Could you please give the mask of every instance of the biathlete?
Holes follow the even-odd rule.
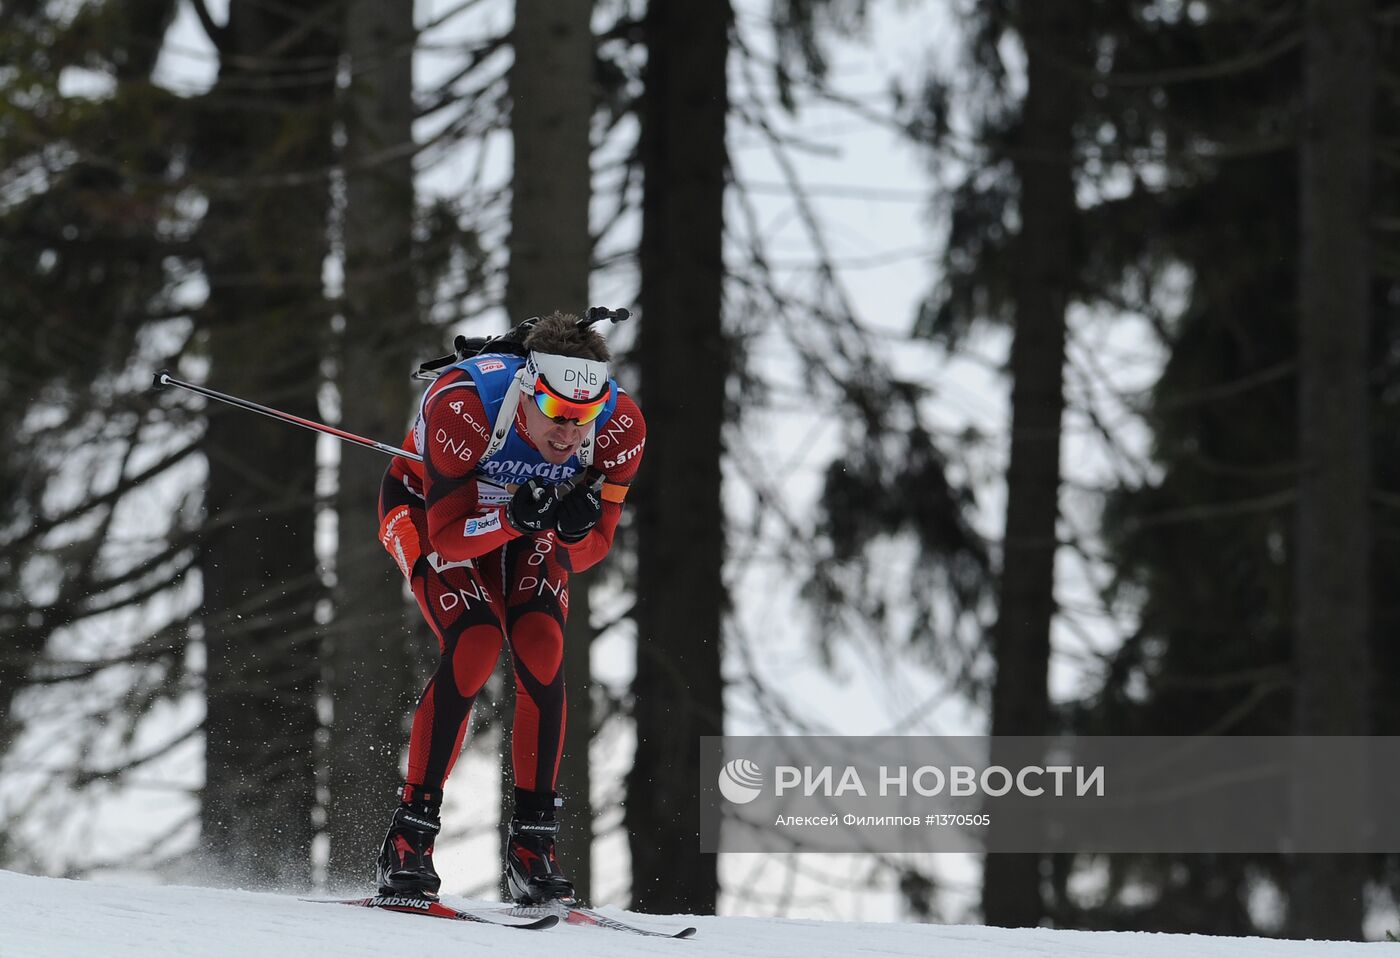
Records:
[[[645,424],[638,406],[612,379],[606,342],[586,321],[559,312],[530,324],[522,354],[490,351],[454,363],[428,388],[405,446],[423,457],[422,463],[395,456],[384,478],[379,503],[381,541],[406,578],[442,653],[413,714],[407,775],[376,865],[380,893],[435,897],[441,884],[432,860],[443,789],[462,746],[473,703],[495,667],[503,640],[509,643],[516,685],[513,737],[514,809],[505,864],[510,893],[520,902],[573,901],[574,889],[555,856],[558,834],[556,781],[564,737],[566,701],[562,667],[569,575],[590,568],[608,553],[645,441]]]

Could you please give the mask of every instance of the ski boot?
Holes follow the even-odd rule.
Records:
[[[402,792],[402,802],[394,813],[377,862],[377,880],[380,895],[403,895],[436,899],[441,882],[431,861],[435,838],[441,827],[438,812],[440,796],[425,793],[406,785]]]
[[[510,825],[510,836],[506,858],[507,884],[511,895],[518,905],[541,905],[555,903],[570,906],[577,904],[573,885],[558,866],[555,849],[560,824],[551,816],[529,812],[515,815]]]

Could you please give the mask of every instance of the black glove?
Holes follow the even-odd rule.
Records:
[[[564,497],[558,510],[556,530],[558,539],[567,543],[576,543],[584,539],[599,521],[602,514],[602,506],[600,498],[587,484],[574,490]]]
[[[538,533],[554,527],[557,513],[562,503],[550,487],[537,477],[532,477],[519,486],[504,511],[507,522],[520,533]]]

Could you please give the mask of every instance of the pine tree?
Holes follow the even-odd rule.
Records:
[[[506,287],[506,311],[513,323],[530,316],[583,310],[587,305],[592,258],[589,212],[592,193],[590,127],[594,106],[592,0],[518,0],[513,38],[515,60],[510,72],[511,130],[515,148],[511,193],[510,261]],[[591,692],[590,650],[593,634],[589,596],[595,574],[591,571],[570,576],[564,664],[569,709],[558,782],[571,826],[567,847],[568,872],[581,900],[590,896],[592,822],[589,749],[594,725]]]
[[[1370,706],[1371,451],[1370,416],[1371,211],[1376,71],[1373,4],[1368,0],[1325,2],[1310,0],[1305,5],[1304,103],[1300,144],[1299,359],[1299,459],[1295,577],[1296,601],[1294,723],[1298,735],[1368,735],[1373,727]],[[1297,937],[1361,939],[1365,908],[1366,862],[1357,855],[1301,856],[1294,860],[1289,902],[1289,933]],[[1300,781],[1293,795],[1297,828],[1311,828],[1317,808],[1332,810],[1337,783]],[[1359,830],[1365,819],[1365,783],[1352,783],[1350,818]]]
[[[206,649],[206,777],[203,792],[203,841],[212,862],[233,880],[308,881],[316,790],[315,760],[322,635],[315,608],[324,595],[315,548],[316,443],[298,430],[233,409],[210,409],[204,447],[209,464],[203,566]],[[250,397],[307,418],[316,418],[321,360],[331,317],[321,281],[327,251],[332,104],[342,22],[338,0],[283,10],[249,0],[233,0],[226,24],[214,34],[221,58],[217,83],[203,99],[193,163],[209,198],[198,239],[209,295],[199,317],[214,383],[227,392]]]
[[[67,800],[49,805],[65,820],[84,813],[88,801],[191,737],[190,725],[149,723],[144,710],[188,695],[184,619],[190,609],[195,515],[179,502],[196,458],[193,423],[180,410],[152,404],[147,395],[151,369],[170,364],[187,335],[175,284],[183,270],[189,217],[178,198],[188,115],[179,99],[150,83],[162,37],[174,14],[173,1],[137,4],[93,3],[62,10],[38,4],[8,4],[0,33],[0,326],[0,627],[6,652],[0,664],[0,745],[23,818],[0,824],[0,852],[7,861],[77,869],[92,864],[90,850],[54,843],[46,805],[26,798],[65,792]],[[21,734],[39,719],[63,723],[72,750],[57,749],[48,735],[42,758],[18,752]],[[99,726],[86,713],[95,707],[104,718]]]
[[[1051,731],[1049,692],[1050,629],[1055,610],[1055,560],[1058,544],[1061,429],[1067,310],[1079,284],[1081,249],[1075,195],[1076,162],[1073,135],[1084,94],[1085,65],[1090,61],[1089,36],[1079,6],[1057,7],[1032,2],[1018,5],[1012,19],[1027,55],[1027,88],[1010,154],[1018,185],[1017,217],[1021,226],[1011,245],[1009,285],[1014,314],[1011,353],[1011,434],[997,619],[992,644],[997,673],[991,694],[991,736],[1046,735]],[[983,883],[984,920],[994,925],[1035,926],[1042,917],[1040,855],[987,855]]]
[[[1118,578],[1112,598],[1136,605],[1139,626],[1108,660],[1100,694],[1067,711],[1076,730],[1106,734],[1293,734],[1297,726],[1298,614],[1320,579],[1299,576],[1301,512],[1300,387],[1305,368],[1320,359],[1298,340],[1303,240],[1300,212],[1308,202],[1297,162],[1304,77],[1302,3],[1284,2],[1246,7],[1206,3],[1189,12],[1138,4],[1101,19],[1104,76],[1083,127],[1097,132],[1090,153],[1105,182],[1132,170],[1131,187],[1085,212],[1095,295],[1154,319],[1170,358],[1143,407],[1153,433],[1153,470],[1140,485],[1126,485],[1110,493],[1104,523]],[[1284,863],[1272,856],[1115,856],[1104,904],[1090,907],[1074,902],[1066,887],[1072,867],[1056,862],[1055,921],[1107,927],[1245,934],[1279,930],[1249,914],[1248,891],[1261,881],[1286,889]],[[1380,323],[1370,341],[1368,364],[1370,381],[1368,414],[1382,415],[1391,374],[1383,357],[1394,330]],[[1393,475],[1395,448],[1386,430],[1370,432],[1376,484]],[[1373,303],[1382,304],[1395,279],[1378,268],[1363,283]],[[1376,180],[1373,206],[1393,206],[1394,176]],[[1378,661],[1394,669],[1381,628],[1372,628],[1369,639]],[[1312,427],[1348,437],[1356,422],[1314,420]],[[1190,283],[1177,301],[1161,292],[1163,282],[1186,276]],[[1155,888],[1156,895],[1129,905],[1121,890]],[[1395,560],[1383,533],[1376,540],[1378,563]],[[1333,312],[1328,320],[1355,334],[1355,303],[1343,324]],[[1378,593],[1366,605],[1378,612],[1389,603]],[[1394,39],[1382,30],[1375,38],[1384,50]],[[1365,546],[1344,561],[1364,561]],[[1365,161],[1348,148],[1335,155]],[[1351,266],[1365,262],[1352,246]]]
[[[699,785],[696,776],[700,736],[722,734],[721,624],[728,604],[722,577],[725,522],[719,493],[728,352],[722,329],[723,203],[727,165],[725,126],[728,107],[726,67],[732,11],[728,3],[680,4],[651,0],[643,28],[647,52],[639,147],[644,178],[639,335],[641,407],[657,428],[649,435],[642,476],[633,497],[637,511],[638,546],[636,671],[632,690],[637,749],[628,777],[625,821],[632,858],[634,908],[664,912],[713,912],[718,889],[715,859],[698,851]]]
[[[341,227],[344,261],[343,327],[334,350],[341,421],[358,433],[397,443],[411,414],[413,386],[408,376],[423,327],[414,252],[415,214],[412,65],[416,37],[410,5],[351,0],[345,6],[345,53],[350,75],[343,102],[345,196]],[[430,643],[413,628],[417,618],[404,600],[402,576],[377,541],[378,501],[385,462],[372,453],[343,448],[338,471],[334,622],[329,632],[327,689],[333,710],[325,754],[328,797],[326,828],[330,846],[328,880],[342,885],[364,880],[381,839],[375,826],[392,806],[407,716],[419,682],[414,649]]]

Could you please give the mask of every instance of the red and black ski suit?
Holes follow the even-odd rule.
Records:
[[[553,795],[563,743],[566,703],[563,679],[563,631],[568,611],[568,577],[599,562],[610,548],[630,482],[638,469],[646,426],[636,403],[620,389],[613,415],[597,430],[593,467],[603,473],[601,520],[580,543],[560,543],[553,532],[522,536],[505,519],[499,488],[477,472],[493,425],[467,374],[455,368],[438,379],[426,395],[420,426],[407,437],[405,447],[424,455],[422,464],[396,456],[386,474],[379,502],[381,540],[408,580],[421,611],[436,636],[442,656],[416,707],[411,730],[407,784],[424,795],[440,794],[465,738],[472,705],[495,667],[503,639],[508,638],[516,681],[512,758],[516,789]],[[513,429],[532,451],[524,411],[525,399],[516,411]],[[426,437],[419,451],[414,432]]]

